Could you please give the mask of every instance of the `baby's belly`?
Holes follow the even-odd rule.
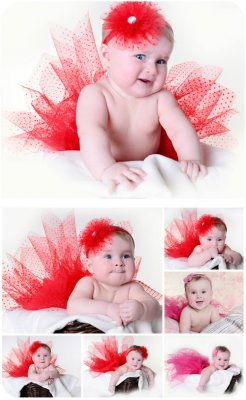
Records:
[[[140,137],[138,141],[132,141],[132,143],[123,143],[119,144],[113,143],[111,149],[113,156],[117,161],[128,161],[143,160],[150,155],[158,153],[159,148],[160,144],[160,137],[151,140],[141,139]]]

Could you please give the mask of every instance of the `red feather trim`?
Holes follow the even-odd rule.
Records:
[[[109,32],[105,38],[103,43],[107,44],[111,39],[115,38],[118,45],[128,46],[134,44],[142,44],[145,42],[152,42],[158,38],[167,24],[162,15],[158,13],[159,9],[156,5],[150,2],[141,2],[129,1],[118,4],[112,8],[104,20],[103,29]]]
[[[204,214],[206,215],[202,215],[198,220],[196,224],[196,230],[198,235],[201,236],[206,235],[213,227],[217,225],[221,225],[224,226],[225,230],[227,230],[227,228],[224,222],[220,218],[212,216],[213,215],[208,215]]]
[[[79,239],[80,244],[86,256],[88,256],[88,253],[91,251],[95,253],[103,249],[106,243],[110,243],[110,240],[113,233],[117,231],[121,231],[126,233],[133,239],[129,232],[123,228],[118,226],[114,225],[110,219],[94,219],[85,227],[84,231],[80,234]]]
[[[127,356],[131,351],[136,351],[140,353],[143,358],[143,359],[147,359],[148,355],[148,351],[146,347],[144,346],[140,346],[134,345],[130,347],[127,352]]]

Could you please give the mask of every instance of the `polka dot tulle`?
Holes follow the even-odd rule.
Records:
[[[76,106],[79,93],[86,85],[97,82],[104,74],[97,50],[89,18],[85,16],[74,31],[61,27],[55,26],[52,30],[52,38],[59,58],[43,56],[40,64],[24,89],[27,97],[27,102],[33,110],[29,112],[16,112],[9,114],[8,119],[20,129],[22,133],[11,136],[11,141],[20,149],[27,148],[32,151],[45,150],[53,151],[74,150],[79,150],[79,141],[76,125]],[[197,63],[187,62],[172,67],[168,75],[165,87],[174,95],[180,107],[192,123],[200,139],[211,145],[224,148],[231,147],[234,141],[232,135],[228,133],[227,125],[230,118],[236,111],[231,108],[235,97],[234,93],[229,89],[220,85],[217,80],[222,72],[221,68],[210,66],[200,67]],[[173,158],[170,142],[162,153]]]

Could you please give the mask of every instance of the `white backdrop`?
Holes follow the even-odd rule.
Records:
[[[92,218],[111,218],[116,225],[122,221],[130,221],[133,230],[132,232],[136,245],[135,252],[135,256],[141,256],[142,260],[137,278],[158,291],[162,293],[163,270],[162,266],[163,258],[163,239],[162,210],[157,208],[148,209],[146,208],[113,208],[109,209],[97,208],[76,208],[74,211],[77,230],[78,234]],[[73,210],[60,208],[52,209],[16,208],[6,208],[2,210],[2,239],[3,257],[5,258],[6,253],[15,254],[19,247],[23,242],[28,234],[32,233],[44,235],[41,219],[41,216],[50,212],[63,219]]]

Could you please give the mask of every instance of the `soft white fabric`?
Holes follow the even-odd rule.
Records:
[[[133,191],[128,191],[119,185],[115,193],[109,194],[107,188],[100,182],[94,179],[82,162],[79,151],[68,151],[52,153],[41,153],[16,157],[8,155],[4,161],[4,169],[9,173],[3,177],[3,190],[8,196],[29,198],[48,196],[52,198],[72,198],[76,197],[89,198],[93,197],[108,198],[167,198],[175,196],[190,197],[217,197],[221,198],[226,196],[237,197],[242,188],[236,156],[228,152],[202,144],[209,172],[205,178],[199,178],[194,185],[186,175],[181,172],[179,163],[161,155],[150,155],[143,161],[126,162],[129,166],[142,167],[147,173],[144,182]],[[15,175],[18,169],[18,181]]]
[[[93,373],[86,369],[83,374],[83,392],[84,396],[104,397],[112,396],[113,395],[108,389],[111,376],[111,372],[104,373],[97,375]],[[139,390],[148,389],[148,384],[147,379],[145,375],[142,370],[138,370],[133,372],[122,375],[116,385],[118,385],[125,380],[130,377],[139,377],[138,386]]]
[[[20,378],[13,378],[11,377],[3,379],[3,385],[6,391],[12,396],[19,397],[20,391],[24,386],[31,382],[36,383],[41,386],[49,390],[53,397],[80,397],[80,386],[79,379],[71,375],[66,374],[55,379],[53,383],[50,385],[45,384],[40,382],[36,382],[26,377]]]
[[[204,270],[210,270],[215,267],[218,267],[219,270],[234,269],[242,269],[242,265],[240,265],[236,267],[232,265],[227,265],[224,260],[221,256],[218,256],[213,259],[205,264],[198,267],[195,267]],[[166,257],[165,260],[165,265],[167,269],[180,270],[188,270],[186,269],[194,270],[194,268],[192,268],[188,265],[187,258],[177,258],[177,259]]]
[[[27,332],[31,334],[36,333],[52,333],[56,330],[64,327],[68,323],[75,320],[82,322],[88,323],[92,325],[106,333],[162,333],[162,320],[161,316],[152,322],[144,321],[136,321],[124,326],[117,327],[114,322],[108,317],[101,315],[78,315],[68,316],[65,309],[51,308],[32,311],[19,308],[14,310],[4,312],[3,317],[3,324],[4,332],[9,333],[25,333]]]
[[[240,368],[234,365],[226,370],[219,370],[214,372],[211,376],[206,386],[206,390],[202,394],[204,397],[204,393],[209,394],[223,394],[229,385],[232,377],[240,373]],[[176,381],[172,383],[172,387],[170,391],[173,395],[181,393],[185,396],[185,394],[192,393],[190,392],[196,393],[196,396],[202,395],[196,389],[198,385],[200,378],[200,374],[191,374],[193,375],[188,375],[182,383]]]

